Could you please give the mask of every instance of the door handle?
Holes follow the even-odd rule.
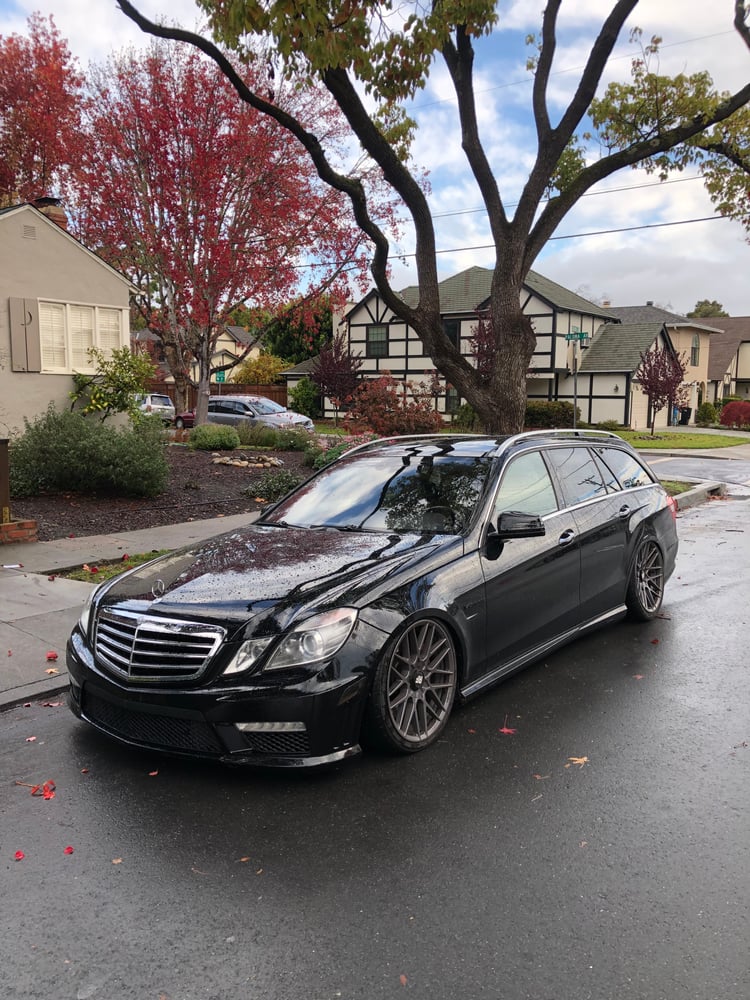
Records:
[[[565,546],[569,544],[573,541],[575,537],[575,533],[572,529],[568,529],[561,534],[558,540],[558,546]]]
[[[621,520],[625,520],[629,516],[631,512],[629,505],[624,505],[618,510],[618,515]]]

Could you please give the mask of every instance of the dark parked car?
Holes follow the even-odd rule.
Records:
[[[633,449],[613,433],[530,432],[504,438],[442,435],[378,440],[346,453],[271,508],[256,523],[153,561],[100,586],[87,604],[67,647],[72,711],[98,729],[132,745],[234,763],[291,766],[329,763],[357,753],[363,743],[405,752],[420,750],[439,738],[456,699],[466,699],[572,639],[629,611],[633,619],[648,620],[658,614],[677,550],[674,503]]]
[[[308,417],[291,410],[263,396],[234,395],[209,396],[208,409],[208,421],[214,423],[229,424],[233,426],[243,423],[251,425],[262,424],[278,429],[301,428],[310,432],[314,430],[313,421]],[[194,426],[195,411],[188,411],[177,416],[175,423],[178,428]]]

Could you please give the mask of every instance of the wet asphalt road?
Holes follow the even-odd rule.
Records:
[[[680,516],[681,552],[661,618],[646,626],[621,623],[578,642],[457,711],[443,741],[426,753],[401,760],[367,757],[326,774],[258,774],[176,762],[119,748],[75,721],[64,707],[19,708],[0,717],[0,800],[1,996],[10,1000],[373,1000],[413,997],[423,1000],[739,1000],[750,997],[748,902],[750,895],[750,669],[747,656],[750,609],[750,498],[734,498],[703,505]],[[36,782],[55,780],[56,798],[45,801],[14,781]]]

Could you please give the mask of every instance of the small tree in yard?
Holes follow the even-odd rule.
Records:
[[[656,414],[668,405],[673,406],[680,398],[680,393],[687,366],[684,356],[679,356],[671,349],[665,347],[641,353],[639,366],[635,374],[635,379],[640,382],[642,391],[648,398],[651,411],[651,434],[654,434]]]
[[[89,349],[88,354],[96,369],[94,374],[74,373],[73,378],[74,390],[69,393],[72,409],[80,402],[82,414],[97,414],[103,422],[111,414],[121,412],[134,414],[137,409],[136,396],[147,392],[148,385],[156,370],[148,355],[139,353],[133,354],[127,346],[113,351],[110,358],[106,358],[101,350],[94,348]]]
[[[271,354],[261,353],[258,357],[249,358],[240,364],[233,374],[231,381],[235,383],[254,385],[270,385],[280,381],[280,373],[289,366],[286,361]]]
[[[383,372],[379,379],[365,379],[356,390],[352,411],[353,418],[364,423],[377,434],[382,436],[429,433],[440,430],[443,424],[441,416],[433,408],[430,387],[409,382],[399,382],[388,372]]]
[[[311,380],[319,387],[322,395],[329,397],[334,409],[334,425],[337,425],[338,413],[341,407],[350,400],[359,382],[359,373],[362,363],[361,357],[350,355],[344,334],[338,334],[322,351],[314,363],[310,375]]]

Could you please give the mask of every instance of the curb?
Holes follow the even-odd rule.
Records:
[[[714,498],[724,497],[727,492],[727,487],[725,483],[707,481],[698,484],[689,490],[676,496],[675,497],[678,512],[691,508],[708,500]]]

